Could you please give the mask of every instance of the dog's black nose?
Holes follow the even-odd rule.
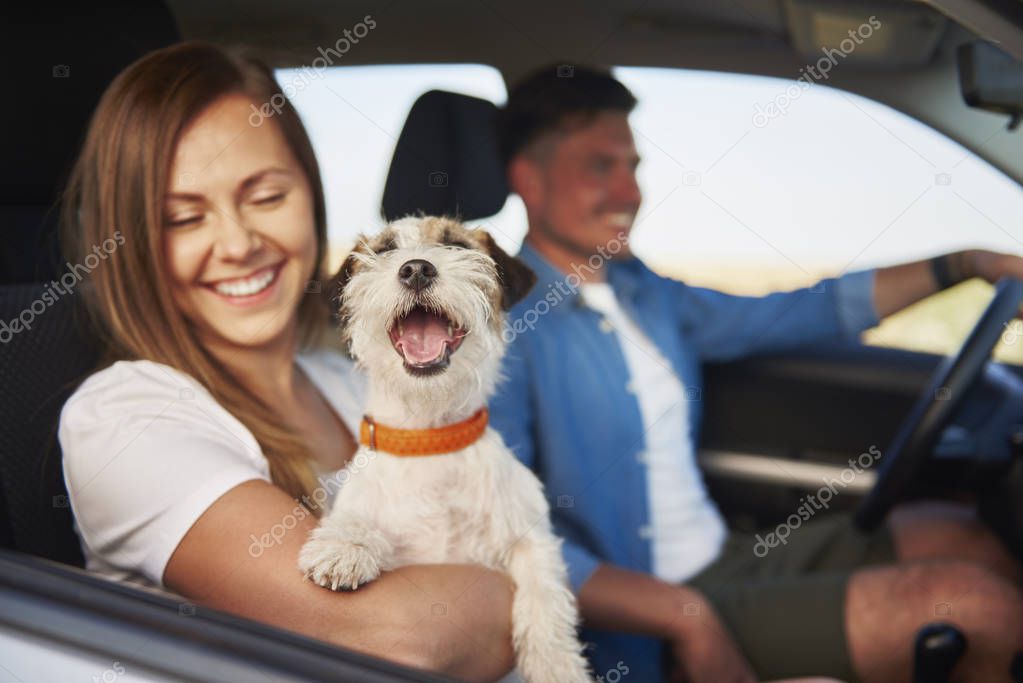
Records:
[[[423,259],[413,259],[404,263],[400,268],[398,272],[398,277],[403,285],[417,292],[422,290],[429,286],[437,276],[437,268],[430,262]]]

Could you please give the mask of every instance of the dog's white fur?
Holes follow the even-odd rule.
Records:
[[[519,673],[530,683],[573,683],[591,681],[576,633],[578,616],[557,537],[552,533],[547,502],[538,478],[514,457],[495,430],[489,427],[479,440],[458,452],[433,456],[397,457],[381,451],[364,460],[338,494],[334,506],[300,552],[300,570],[322,587],[351,590],[375,579],[380,572],[405,565],[425,563],[473,563],[508,572],[516,587],[513,602],[513,641]],[[418,217],[395,221],[370,243],[364,241],[342,269],[348,279],[342,286],[342,320],[351,351],[369,377],[367,412],[378,424],[407,429],[439,427],[466,419],[484,405],[496,386],[504,345],[501,333],[503,288],[492,253],[499,251],[485,233],[468,231],[449,219]],[[387,335],[394,319],[416,304],[417,300],[443,311],[468,332],[444,371],[427,377],[411,375]],[[428,259],[439,273],[432,285],[417,295],[398,281],[398,269],[409,259]],[[440,243],[453,234],[464,246],[450,246]]]

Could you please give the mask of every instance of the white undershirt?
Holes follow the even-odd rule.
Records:
[[[653,574],[665,581],[680,582],[695,575],[718,556],[727,533],[723,518],[708,494],[696,463],[689,433],[688,408],[683,383],[659,350],[622,310],[610,285],[606,283],[582,284],[581,291],[585,304],[603,315],[602,330],[616,333],[630,377],[627,389],[636,396],[642,418],[646,448],[641,458],[646,467],[650,528],[636,531],[651,539]]]

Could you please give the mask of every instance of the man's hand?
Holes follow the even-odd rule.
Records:
[[[687,586],[668,583],[649,575],[602,563],[579,592],[580,612],[588,627],[641,634],[663,639],[669,647],[676,669],[669,680],[690,683],[755,683],[755,678],[733,639],[711,605],[701,593]]]
[[[981,250],[969,250],[963,253],[966,264],[966,271],[967,275],[980,277],[990,283],[996,283],[1001,277],[1008,276],[1023,279],[1023,258],[1017,255]]]
[[[668,643],[673,661],[668,678],[669,683],[756,683],[756,678],[734,640],[709,603],[701,597],[693,602],[686,603],[683,609],[683,616]],[[693,596],[694,592],[690,591],[688,596]]]
[[[883,318],[939,291],[940,285],[931,259],[877,269],[874,304],[879,317]],[[1016,255],[976,249],[951,253],[941,257],[944,261],[942,265],[947,278],[951,280],[949,285],[976,277],[980,277],[990,283],[995,283],[1003,276],[1011,276],[1023,279],[1023,258]]]

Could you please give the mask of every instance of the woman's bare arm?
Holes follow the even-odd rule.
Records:
[[[470,680],[495,680],[510,670],[514,663],[511,641],[511,614],[512,584],[505,574],[469,565],[424,565],[407,567],[384,574],[375,581],[350,593],[334,593],[305,579],[297,566],[298,553],[317,521],[310,513],[302,520],[295,501],[277,487],[255,479],[239,485],[217,500],[192,526],[171,557],[163,575],[166,586],[196,602],[376,656]]]

